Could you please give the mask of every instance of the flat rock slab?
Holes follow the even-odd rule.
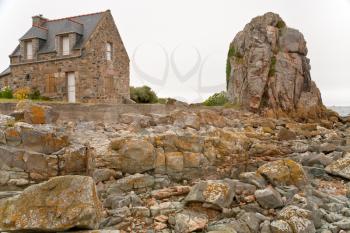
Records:
[[[268,187],[265,189],[257,190],[256,189],[255,194],[257,201],[263,208],[267,209],[271,209],[281,207],[283,206],[283,203],[281,195],[274,189],[272,187]]]
[[[235,195],[235,185],[234,181],[227,179],[223,180],[214,180],[202,181],[195,185],[185,199],[186,203],[191,202],[201,202],[210,204],[214,207],[219,208],[219,209],[229,207],[232,202]]]
[[[18,195],[22,193],[22,191],[1,191],[0,194],[0,199],[2,199],[12,197]]]
[[[208,222],[208,218],[205,214],[199,213],[192,211],[184,211],[175,215],[175,232],[178,233],[187,233],[199,230],[204,229]]]
[[[23,193],[17,196],[0,200],[0,231],[33,231],[50,232],[65,231],[72,228],[90,229],[94,229],[98,228],[102,214],[102,207],[97,195],[94,182],[91,177],[83,176],[62,176],[53,178],[46,182],[36,185],[31,186],[23,191]]]
[[[327,173],[338,176],[348,179],[350,179],[350,157],[349,155],[345,157],[338,160],[337,160],[326,167],[326,169],[325,169]]]

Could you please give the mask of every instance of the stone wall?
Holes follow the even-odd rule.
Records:
[[[70,56],[58,56],[56,52],[42,54],[38,54],[37,60],[31,61],[23,61],[20,59],[11,58],[11,62],[16,62],[11,64],[11,75],[4,76],[0,78],[0,87],[7,86],[11,86],[14,90],[21,87],[30,87],[39,89],[41,94],[56,100],[60,100],[67,101],[67,72],[75,72],[76,86],[76,98],[78,102],[91,103],[122,103],[123,98],[129,98],[129,59],[113,19],[111,12],[107,11],[82,50],[71,50]],[[106,42],[112,43],[113,47],[111,62],[106,60]]]
[[[114,122],[118,120],[121,114],[126,113],[151,114],[150,113],[160,114],[164,114],[168,113],[173,110],[181,108],[180,106],[171,105],[151,104],[81,104],[59,103],[54,103],[46,102],[42,104],[53,107],[55,111],[59,112],[59,120],[64,121],[93,121]],[[0,103],[0,114],[8,115],[14,111],[16,103]]]

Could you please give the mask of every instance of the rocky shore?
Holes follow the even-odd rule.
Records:
[[[325,233],[350,232],[350,125],[348,121],[324,120],[319,122],[299,123],[287,118],[265,118],[253,113],[227,108],[190,108],[172,111],[166,114],[123,114],[112,125],[101,122],[56,122],[57,116],[53,108],[27,103],[20,103],[17,111],[10,116],[1,115],[0,175],[0,231],[62,232],[66,231],[97,232],[170,232],[253,233],[305,233],[320,232]]]
[[[191,232],[232,233],[350,233],[350,117],[341,117],[324,106],[318,89],[310,75],[310,62],[307,58],[306,41],[299,31],[287,27],[285,23],[277,14],[268,13],[252,20],[235,38],[231,44],[228,60],[228,96],[234,104],[228,107],[185,106],[160,114],[150,112],[146,114],[122,113],[112,122],[62,121],[53,107],[39,105],[28,102],[20,102],[11,116],[0,115],[0,232],[64,232],[111,233],[141,232],[150,233],[187,233]]]

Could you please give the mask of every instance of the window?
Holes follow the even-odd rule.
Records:
[[[106,44],[106,58],[109,62],[112,58],[112,44],[108,42]]]
[[[33,59],[33,50],[32,41],[28,41],[27,43],[26,41],[26,58],[29,59]]]
[[[69,55],[70,53],[70,49],[69,36],[66,36],[62,37],[62,42],[63,46],[62,47],[62,55]]]

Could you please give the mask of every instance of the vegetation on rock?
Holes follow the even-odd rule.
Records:
[[[28,87],[22,87],[24,88],[19,88],[15,91],[13,95],[17,100],[21,100],[28,99],[29,96],[31,92],[31,89]]]
[[[211,96],[206,100],[202,103],[206,106],[223,106],[228,103],[228,99],[226,93],[227,92],[221,91],[223,92],[216,93]]]
[[[130,87],[130,98],[137,103],[156,103],[158,102],[158,98],[154,91],[149,87],[147,86],[144,86],[140,87]]]
[[[7,87],[2,88],[0,92],[0,98],[12,99],[13,97],[13,91],[10,87],[6,86]]]
[[[274,55],[271,59],[269,73],[268,72],[268,77],[270,77],[274,76],[276,71],[275,67],[276,63],[276,58]]]

